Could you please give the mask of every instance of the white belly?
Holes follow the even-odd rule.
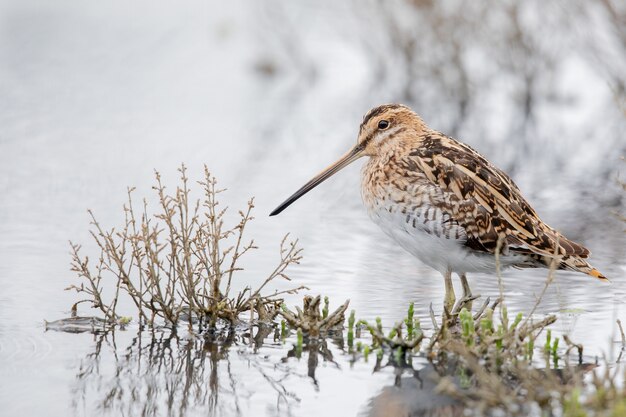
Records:
[[[419,208],[411,213],[402,213],[396,205],[391,207],[381,204],[368,207],[368,212],[373,221],[380,226],[382,230],[400,245],[404,249],[427,265],[437,270],[443,274],[448,270],[456,273],[477,272],[495,272],[495,257],[489,254],[477,252],[465,246],[466,238],[465,232],[460,226],[452,227],[448,225],[444,226],[445,214],[431,208],[427,213],[425,207]],[[523,258],[519,256],[502,256],[500,260],[501,266],[506,267],[523,262]]]

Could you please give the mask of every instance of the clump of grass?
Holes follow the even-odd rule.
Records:
[[[320,310],[321,297],[319,295],[315,297],[305,296],[303,300],[303,308],[296,306],[296,312],[292,311],[283,305],[279,313],[285,320],[291,328],[299,329],[307,334],[309,337],[316,338],[343,324],[345,319],[345,312],[350,304],[348,299],[332,313],[328,313],[328,307],[327,296],[325,299],[325,305],[322,313]]]
[[[410,357],[414,350],[419,350],[420,345],[425,336],[421,329],[419,319],[414,318],[414,305],[412,302],[407,309],[407,317],[393,326],[388,333],[385,333],[380,317],[376,317],[376,324],[373,325],[364,320],[360,320],[356,326],[361,326],[368,330],[372,340],[372,344],[371,349],[376,350],[379,360],[385,352],[389,353],[393,363],[400,365],[410,361]],[[366,361],[370,351],[370,347],[366,345],[366,349],[359,349],[359,351],[363,351]],[[348,333],[349,348],[350,346],[350,333]]]
[[[459,332],[448,331],[439,333],[431,352],[431,359],[444,373],[437,389],[482,412],[497,408],[513,415],[525,405],[536,403],[541,407],[549,403],[554,387],[563,385],[550,373],[548,360],[552,357],[556,366],[559,357],[558,340],[551,341],[549,334],[544,349],[548,369],[540,370],[533,366],[532,360],[535,342],[545,327],[555,322],[557,317],[550,315],[536,322],[529,321],[523,322],[521,313],[511,321],[505,306],[501,304],[500,323],[494,321],[494,311],[489,307],[480,321],[475,321],[473,314],[464,308],[459,315]],[[460,376],[464,383],[458,383]]]
[[[373,325],[361,320],[356,325],[365,327],[371,336],[371,345],[364,340],[355,339],[356,351],[348,350],[356,361],[359,352],[366,362],[371,350],[376,354],[375,371],[381,369],[382,358],[387,356],[390,364],[400,371],[411,366],[413,357],[426,357],[436,372],[437,386],[435,392],[457,399],[468,416],[496,415],[519,416],[536,415],[559,416],[621,416],[626,409],[626,389],[619,379],[620,367],[614,368],[604,364],[604,372],[593,371],[590,381],[584,376],[599,365],[583,363],[583,345],[572,342],[568,336],[556,337],[548,327],[556,321],[556,316],[550,314],[540,319],[526,318],[520,313],[512,316],[501,299],[486,308],[486,302],[475,314],[463,307],[459,312],[446,313],[431,335],[429,345],[420,352],[421,342],[426,338],[417,320],[413,319],[414,307],[409,305],[406,318],[387,331],[379,317]],[[570,365],[570,352],[577,352],[578,362]],[[547,328],[544,342],[538,344],[538,340]],[[535,355],[543,355],[544,361],[533,360]],[[351,326],[348,319],[348,333]]]
[[[232,287],[233,279],[241,269],[240,262],[242,257],[256,248],[253,240],[247,240],[244,233],[248,224],[253,218],[254,199],[249,200],[246,209],[238,212],[238,220],[231,226],[226,225],[226,208],[221,208],[218,197],[223,191],[205,166],[203,180],[199,182],[203,191],[203,197],[193,201],[186,166],[179,167],[180,183],[172,192],[168,192],[159,173],[155,173],[156,183],[153,188],[158,198],[157,212],[153,214],[145,198],[139,209],[133,202],[134,187],[127,190],[127,202],[123,205],[124,221],[121,227],[104,228],[90,210],[92,230],[91,234],[100,251],[95,261],[81,254],[81,246],[71,242],[72,268],[78,275],[80,283],[69,286],[83,297],[72,306],[74,315],[79,304],[86,303],[100,310],[107,322],[116,323],[121,319],[117,308],[121,297],[127,297],[135,307],[141,324],[154,325],[157,321],[174,328],[182,320],[187,320],[190,330],[195,322],[200,329],[214,327],[220,318],[232,326],[243,312],[256,313],[261,320],[272,321],[278,312],[285,293],[293,293],[304,287],[266,293],[267,285],[278,279],[290,280],[285,272],[288,266],[299,263],[302,255],[296,241],[288,243],[286,235],[280,244],[280,257],[275,267],[257,288],[246,287],[234,294]]]
[[[618,416],[626,407],[626,388],[618,380],[619,367],[615,369],[604,363],[604,374],[593,370],[591,382],[586,382],[585,374],[599,365],[583,363],[583,345],[574,342],[565,334],[562,339],[554,336],[548,327],[556,321],[556,316],[550,315],[536,321],[519,313],[511,320],[505,304],[500,303],[500,314],[494,314],[494,310],[487,308],[479,321],[466,308],[459,311],[458,329],[436,333],[430,357],[431,363],[439,370],[440,380],[436,390],[460,401],[467,410],[473,410],[469,415],[509,415],[513,416],[538,415],[591,416]],[[535,351],[540,351],[544,358],[543,366],[532,358]],[[547,329],[544,343],[540,346],[536,342],[545,328]],[[571,351],[577,352],[577,361],[574,366],[570,362]],[[498,323],[494,322],[494,316],[499,317]]]

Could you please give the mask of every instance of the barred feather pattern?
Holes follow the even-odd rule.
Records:
[[[388,135],[388,144],[380,143],[378,154],[371,157],[362,174],[362,192],[364,203],[371,212],[382,209],[401,217],[408,227],[439,238],[456,241],[468,251],[477,255],[494,255],[498,247],[501,255],[511,260],[510,267],[548,267],[556,258],[557,268],[578,271],[600,279],[607,279],[586,261],[590,253],[587,248],[568,239],[542,221],[510,177],[469,146],[428,128],[424,125],[412,131],[399,130],[398,135]],[[406,107],[400,106],[399,112],[390,115],[398,120]],[[375,116],[394,109],[387,109],[375,112]]]

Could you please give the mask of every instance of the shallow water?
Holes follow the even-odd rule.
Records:
[[[455,1],[443,2],[451,7],[423,4],[415,9],[400,1],[387,8],[376,2],[338,5],[331,2],[286,5],[279,2],[169,5],[165,3],[83,2],[8,1],[0,3],[0,371],[0,415],[263,415],[366,414],[397,381],[393,366],[372,373],[374,363],[351,363],[339,344],[327,341],[333,360],[320,356],[312,379],[309,356],[288,359],[293,337],[284,344],[270,337],[258,351],[243,339],[229,344],[182,339],[168,340],[166,334],[138,333],[134,327],[107,335],[45,331],[44,321],[67,317],[76,295],[62,290],[75,280],[69,269],[68,240],[83,243],[85,252],[95,254],[88,233],[88,207],[104,225],[119,224],[127,185],[138,186],[137,195],[150,196],[154,168],[174,184],[178,164],[186,162],[192,178],[200,178],[205,163],[228,190],[222,201],[234,209],[256,196],[256,218],[249,231],[261,248],[247,258],[238,285],[261,281],[278,259],[278,242],[287,231],[305,248],[303,263],[289,271],[294,282],[339,303],[348,298],[360,318],[392,323],[403,317],[409,302],[416,302],[416,313],[426,319],[430,302],[440,310],[444,287],[440,276],[404,253],[368,220],[359,198],[359,166],[351,166],[275,218],[266,215],[289,194],[352,145],[361,116],[371,105],[398,100],[413,105],[432,126],[462,138],[511,173],[544,220],[593,251],[592,263],[613,280],[610,286],[570,272],[559,272],[536,312],[559,314],[556,329],[585,344],[586,355],[616,357],[616,317],[626,321],[626,233],[613,212],[624,210],[624,198],[616,183],[626,129],[619,96],[626,59],[616,31],[582,33],[577,28],[588,19],[608,19],[592,6],[563,10],[551,2],[552,15],[538,16],[529,5],[517,22],[532,35],[522,44],[498,44],[493,34],[508,27],[502,11],[465,10],[471,17],[490,13],[482,30],[460,21],[458,30],[432,24],[439,15],[453,22]],[[511,311],[530,311],[545,281],[546,271],[512,270],[503,274],[507,300]],[[498,284],[492,276],[476,274],[469,278],[475,292],[488,296],[498,295]],[[550,23],[550,40],[532,29]],[[299,303],[301,295],[287,299],[287,304]],[[446,47],[453,44],[462,49],[460,55]]]

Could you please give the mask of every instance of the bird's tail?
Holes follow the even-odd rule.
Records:
[[[568,269],[586,274],[603,281],[609,282],[609,279],[598,270],[588,263],[585,259],[576,256],[572,256],[561,260],[561,269]]]

